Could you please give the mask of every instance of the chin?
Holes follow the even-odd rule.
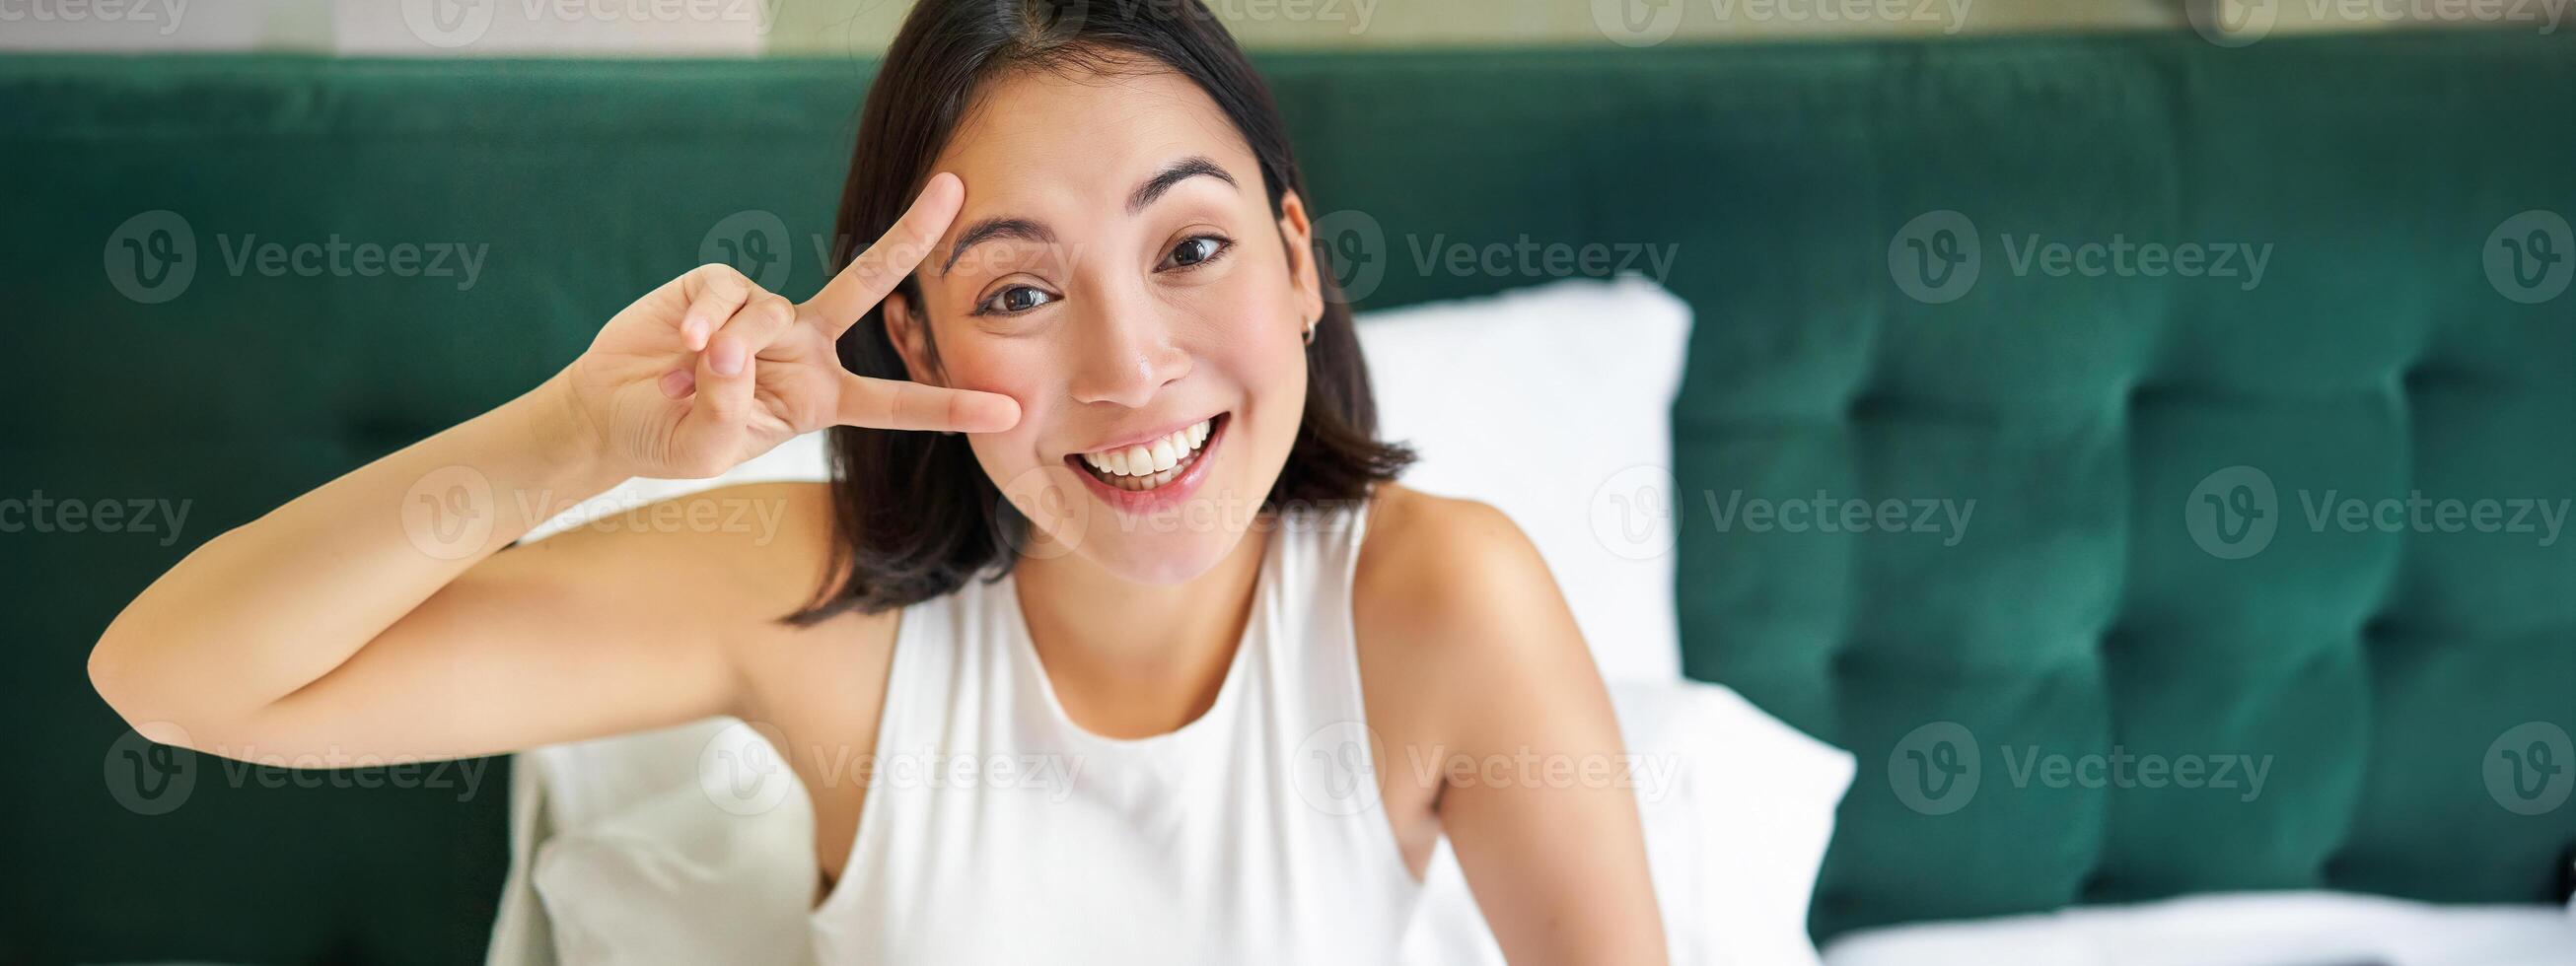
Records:
[[[1134,533],[1095,533],[1077,546],[1077,553],[1105,571],[1132,583],[1163,585],[1181,584],[1195,579],[1218,565],[1240,540],[1242,531],[1190,530],[1158,532],[1140,528]]]

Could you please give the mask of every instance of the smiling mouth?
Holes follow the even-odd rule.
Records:
[[[1095,452],[1077,454],[1066,457],[1077,469],[1114,488],[1130,491],[1150,491],[1177,480],[1205,454],[1207,444],[1225,424],[1229,414],[1221,413],[1148,443]]]

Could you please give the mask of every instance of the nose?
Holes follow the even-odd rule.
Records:
[[[1163,387],[1187,375],[1191,366],[1189,354],[1174,342],[1174,328],[1150,299],[1132,298],[1094,300],[1091,310],[1075,321],[1080,344],[1076,349],[1071,394],[1080,403],[1111,403],[1130,408],[1144,408]]]

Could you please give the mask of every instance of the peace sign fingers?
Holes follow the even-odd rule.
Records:
[[[893,291],[926,258],[961,210],[964,196],[963,182],[951,173],[934,174],[908,211],[881,237],[802,306],[810,320],[829,337],[835,340]]]

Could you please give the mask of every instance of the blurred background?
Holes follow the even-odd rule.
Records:
[[[1513,516],[1536,536],[1577,608],[1635,633],[1585,632],[1613,681],[1731,687],[1825,763],[1788,777],[1739,732],[1674,714],[1713,810],[1664,819],[1699,882],[1711,963],[1832,963],[1934,963],[1871,932],[2013,916],[2075,931],[2123,964],[2213,962],[2123,939],[2285,922],[2327,942],[2256,962],[2576,963],[2576,541],[2558,539],[2576,484],[2576,39],[2561,30],[2569,0],[1206,0],[1269,79],[1298,149],[1341,286],[1379,333],[1367,351],[1387,412],[1449,427],[1452,482],[1523,485]],[[506,759],[326,772],[189,755],[143,741],[86,686],[82,658],[123,604],[196,546],[343,472],[498,404],[569,361],[617,306],[697,263],[724,260],[797,297],[819,285],[861,97],[911,0],[0,0],[0,288],[15,298],[0,350],[24,368],[0,441],[0,733],[16,735],[0,841],[0,962],[470,962],[484,959],[535,800]],[[2263,763],[2254,788],[2089,786],[2045,771],[2136,756]],[[1736,497],[1777,505],[1959,504],[1942,526],[1766,529],[1732,516]],[[2547,531],[2409,518],[2412,505],[2544,507]],[[2064,933],[1975,949],[1963,963],[2070,961]],[[2194,907],[2212,896],[2330,893],[2361,905]],[[2065,910],[2164,902],[2174,920],[2088,920]],[[2407,959],[2348,941],[2378,927],[2435,955]],[[2471,941],[2543,950],[2517,960],[2452,956]],[[1797,955],[1746,954],[1753,916]]]
[[[2518,23],[2553,32],[2563,4],[2436,2],[2432,0],[1873,0],[1863,3],[1738,0],[1222,0],[1208,5],[1247,47],[1329,49],[1473,45],[1537,46],[1753,40],[1810,37],[1950,36],[2055,31],[2158,29],[2194,23],[2244,39],[2263,34],[2380,30],[2431,25],[2490,26]],[[786,55],[873,54],[887,45],[909,5],[898,0],[303,0],[20,0],[0,7],[0,49],[113,51],[200,50],[480,56],[505,55]]]

